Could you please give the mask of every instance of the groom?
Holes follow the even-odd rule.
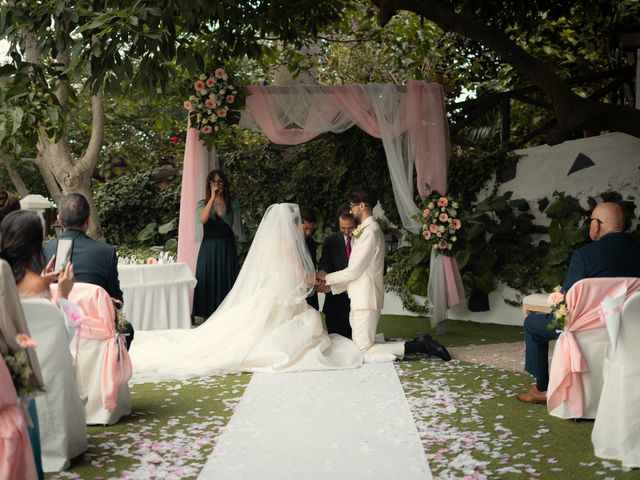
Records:
[[[424,353],[437,356],[445,360],[451,360],[450,355],[443,346],[434,341],[426,334],[418,336],[414,341],[375,343],[375,335],[383,304],[384,294],[383,281],[385,246],[383,233],[372,215],[373,209],[377,203],[377,196],[371,188],[363,188],[350,195],[349,204],[351,213],[360,225],[352,232],[356,240],[346,269],[327,274],[319,272],[318,277],[334,295],[346,291],[351,301],[351,308],[349,320],[352,330],[352,339],[363,353],[366,362],[390,361],[403,358],[406,353]]]

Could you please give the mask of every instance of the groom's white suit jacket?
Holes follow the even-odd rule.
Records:
[[[327,285],[332,286],[332,292],[336,294],[346,291],[351,301],[351,310],[381,310],[383,306],[384,293],[383,282],[385,246],[384,236],[374,217],[370,216],[361,223],[360,228],[362,232],[355,242],[348,264],[347,268],[327,275],[325,280]]]

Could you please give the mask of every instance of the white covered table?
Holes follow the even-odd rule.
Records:
[[[188,265],[184,263],[173,263],[169,264],[137,265],[118,264],[120,286],[124,295],[124,308],[126,317],[136,330],[150,330],[184,328],[191,328],[190,290],[194,288],[197,282]]]

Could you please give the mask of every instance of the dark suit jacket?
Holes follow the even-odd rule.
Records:
[[[326,294],[323,309],[324,310],[328,333],[337,333],[347,338],[351,338],[351,329],[349,321],[350,303],[347,292],[336,295],[330,293]],[[340,231],[327,237],[324,242],[320,261],[318,266],[318,270],[323,270],[329,273],[341,270],[347,267],[348,263],[346,253],[344,237]]]
[[[640,277],[640,244],[633,239],[630,234],[622,232],[612,232],[602,237],[596,241],[583,246],[575,251],[572,256],[569,267],[563,286],[565,293],[569,290],[573,284],[582,279],[587,278],[612,277]]]
[[[312,260],[314,267],[317,266],[317,249],[318,243],[312,238],[305,238],[305,243],[309,254]],[[317,310],[319,309],[319,302],[317,293],[314,292],[308,296],[306,300],[309,305]]]
[[[82,232],[74,230],[68,230],[61,233],[60,238],[69,238],[74,240],[71,260],[73,265],[74,275],[77,282],[89,283],[101,286],[108,292],[110,296],[119,300],[123,301],[123,294],[120,288],[117,266],[117,257],[114,247],[105,243],[92,239]],[[56,252],[57,244],[57,238],[46,243],[43,248],[47,263]]]

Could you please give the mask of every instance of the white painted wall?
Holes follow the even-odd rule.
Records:
[[[562,191],[580,199],[583,206],[587,207],[586,199],[589,195],[595,197],[606,190],[616,190],[625,197],[633,196],[640,205],[640,139],[621,133],[612,133],[594,137],[566,142],[555,146],[546,145],[517,151],[523,157],[518,161],[516,178],[499,186],[498,194],[513,191],[513,198],[523,198],[529,201],[537,223],[548,224],[550,220],[537,210],[537,200],[546,197],[551,197],[554,191]],[[520,307],[513,307],[504,303],[504,298],[515,300],[518,292],[504,285],[498,285],[497,289],[489,295],[490,312],[471,312],[460,306],[449,309],[448,318],[511,325],[522,325],[524,318]],[[399,298],[394,294],[386,293],[385,298],[385,305],[382,314],[414,315],[402,308]],[[572,164],[580,152],[592,159],[595,165],[567,176]]]

